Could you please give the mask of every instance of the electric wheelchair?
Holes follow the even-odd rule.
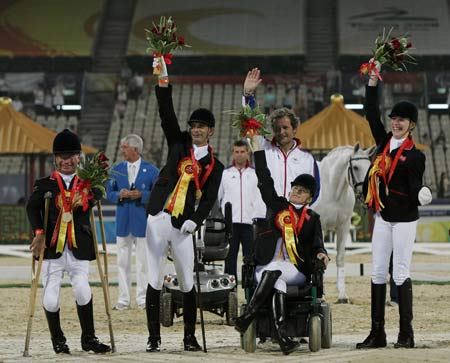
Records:
[[[224,261],[227,256],[232,235],[232,227],[231,204],[227,203],[225,207],[225,218],[221,213],[217,202],[203,226],[195,233],[197,262],[196,267],[199,271],[202,306],[204,310],[226,318],[227,325],[233,325],[233,319],[237,316],[238,304],[235,276],[223,273],[222,264],[217,261]],[[167,327],[173,325],[174,317],[182,317],[183,295],[180,290],[176,274],[169,274],[164,277],[164,284],[161,292],[160,319],[163,326]],[[196,275],[194,276],[195,286],[197,291]]]
[[[310,281],[302,286],[288,286],[286,297],[286,325],[285,327],[287,335],[294,338],[300,338],[307,337],[310,351],[316,352],[323,348],[330,348],[332,344],[332,321],[331,306],[324,300],[323,277],[325,266],[322,260],[313,260],[313,272],[310,277]],[[258,312],[254,320],[244,334],[241,334],[241,347],[247,352],[254,352],[256,349],[256,338],[263,342],[270,338],[273,342],[278,339],[276,330],[271,311],[272,311],[269,301]],[[256,284],[256,280],[254,277],[255,266],[253,260],[245,260],[242,269],[242,283],[246,293],[247,302],[251,297]],[[245,310],[245,304],[241,306],[241,313]]]

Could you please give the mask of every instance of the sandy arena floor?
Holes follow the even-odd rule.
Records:
[[[370,276],[352,276],[347,278],[347,292],[351,300],[350,304],[334,304],[337,297],[334,276],[326,276],[326,286],[327,300],[332,303],[333,323],[333,348],[311,353],[306,345],[302,345],[299,350],[288,356],[283,356],[279,351],[279,347],[270,343],[259,345],[255,353],[245,353],[240,347],[239,334],[231,327],[227,326],[221,318],[205,312],[208,353],[186,353],[182,351],[182,320],[177,318],[174,326],[162,329],[162,352],[151,354],[144,352],[147,336],[145,312],[134,308],[127,311],[112,311],[112,317],[117,353],[104,355],[89,354],[82,352],[79,344],[80,328],[76,313],[75,304],[70,288],[63,288],[61,296],[62,327],[72,351],[72,356],[56,356],[52,350],[49,334],[41,304],[41,291],[38,292],[37,306],[34,318],[30,351],[32,358],[22,358],[28,315],[29,288],[1,288],[0,310],[2,314],[2,328],[0,332],[0,362],[96,361],[123,362],[147,361],[170,362],[272,362],[279,359],[288,362],[405,362],[450,362],[450,290],[448,286],[428,283],[414,284],[414,321],[415,337],[417,348],[412,350],[392,348],[398,334],[398,310],[394,307],[386,307],[386,326],[388,337],[388,348],[366,351],[355,350],[355,344],[365,338],[370,328]],[[93,287],[97,335],[104,341],[109,341],[109,336],[101,287]],[[413,263],[450,263],[450,256],[435,256],[419,254],[414,256]],[[2,266],[13,266],[29,264],[29,260],[1,257],[0,262]],[[353,263],[370,263],[370,255],[348,256],[347,261]],[[113,286],[110,290],[112,303],[116,301],[117,287]],[[446,276],[450,281],[450,274],[437,271],[439,275]],[[200,342],[201,334],[199,324],[196,332]]]

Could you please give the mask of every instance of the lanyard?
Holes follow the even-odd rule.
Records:
[[[70,212],[72,203],[77,186],[79,180],[77,176],[75,174],[74,181],[70,194],[69,201],[66,200],[65,195],[65,187],[64,189],[62,178],[59,173],[55,171],[52,176],[56,179],[58,184],[61,195],[61,196],[64,212]]]
[[[291,204],[288,208],[289,210],[290,216],[292,223],[293,228],[297,236],[298,236],[303,226],[307,209],[307,206],[305,205],[302,210],[299,221],[298,223],[294,222],[296,221],[294,217],[296,213],[296,212]]]
[[[190,153],[195,184],[198,191],[201,191],[206,181],[211,173],[213,169],[215,164],[215,160],[211,146],[208,145],[208,150],[211,156],[211,164],[206,167],[206,169],[205,173],[202,178],[201,183],[199,180],[199,176],[197,170],[194,166],[198,162],[195,158],[194,152],[194,148],[190,148]]]
[[[396,155],[390,168],[389,169],[389,174],[386,180],[386,156],[388,155],[388,151],[390,147],[390,142],[392,137],[389,139],[383,151],[383,157],[381,162],[382,176],[386,187],[387,187],[390,181],[397,166],[399,160],[404,150],[407,146],[411,146],[415,144],[411,136],[408,136],[402,143]]]

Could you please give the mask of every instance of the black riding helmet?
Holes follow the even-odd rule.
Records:
[[[75,154],[81,152],[81,145],[79,137],[74,133],[67,129],[66,129],[57,134],[54,139],[53,144],[53,154]]]
[[[308,174],[299,174],[291,183],[291,187],[296,186],[301,186],[308,190],[310,193],[312,198],[314,195],[316,191],[317,184],[315,179],[312,175]]]

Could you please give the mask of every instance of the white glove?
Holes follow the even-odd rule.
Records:
[[[160,78],[168,77],[167,69],[166,64],[164,60],[164,57],[160,56],[162,57],[154,57],[153,60],[153,65],[152,63],[153,68],[158,68],[156,67],[160,66],[160,74],[157,76]]]
[[[254,152],[262,150],[263,144],[263,136],[259,135],[254,135],[251,139],[251,148],[253,152]]]
[[[180,229],[180,232],[186,234],[186,235],[194,233],[196,228],[197,228],[197,224],[193,221],[188,219],[183,224]]]
[[[432,193],[430,188],[426,186],[423,186],[420,190],[418,194],[418,199],[421,206],[422,204],[422,206],[430,204],[432,200]]]

